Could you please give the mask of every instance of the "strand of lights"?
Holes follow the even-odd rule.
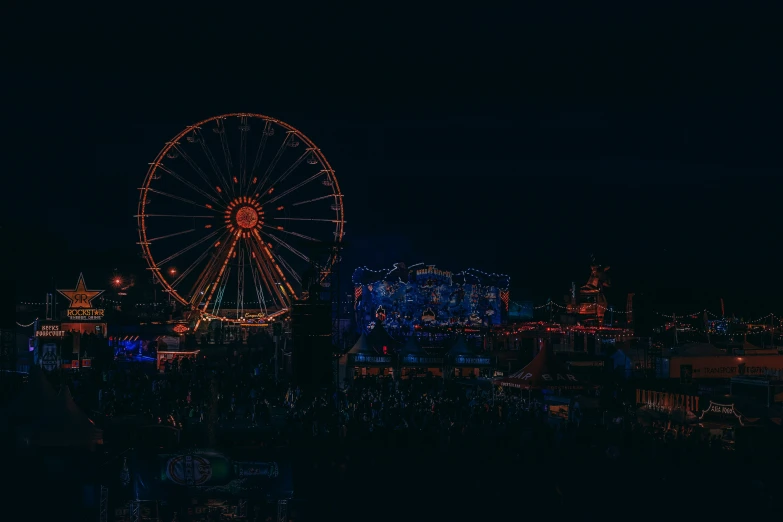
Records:
[[[668,319],[694,318],[701,314],[705,313],[716,319],[725,319],[724,317],[707,309],[703,309],[695,312],[676,314],[669,314],[656,311],[654,313],[659,316]],[[783,317],[774,313],[770,313],[752,320],[742,321],[731,321],[737,324],[750,325],[760,323],[772,319],[778,318],[779,321],[783,321]],[[568,306],[560,304],[549,299],[545,303],[533,306],[533,310],[538,310],[553,306],[561,310],[567,310]],[[633,310],[629,311],[616,309],[611,306],[605,306],[597,303],[596,307],[606,311],[613,312],[619,314],[633,314]],[[169,305],[167,302],[148,302],[146,303],[135,303],[136,307],[152,306],[156,307]],[[500,274],[488,274],[476,269],[470,268],[465,271],[458,273],[457,275],[472,271],[479,272],[489,277],[494,277],[503,276]],[[20,302],[21,305],[32,306],[46,306],[45,302]],[[100,298],[101,300],[120,305],[123,303],[105,298]],[[259,301],[248,301],[243,304],[250,305],[254,304],[261,305]],[[371,270],[363,266],[361,269],[377,273],[384,270]],[[370,284],[374,284],[387,283],[383,279]],[[355,304],[351,301],[342,301],[341,304]],[[224,304],[235,305],[237,302],[227,301]],[[522,306],[517,302],[510,302],[517,306]],[[387,270],[387,275],[395,269]],[[411,266],[423,265],[422,262]]]
[[[34,325],[37,320],[37,319],[26,325],[24,325],[18,322],[16,322],[16,325],[20,327],[26,328]]]
[[[452,273],[452,276],[464,276],[469,275],[480,278],[499,279],[506,279],[510,284],[510,276],[504,274],[492,273],[488,273],[478,269],[472,268],[468,268],[460,272]],[[374,285],[383,282],[388,282],[384,280],[393,272],[399,269],[398,263],[395,263],[391,269],[378,269],[380,270],[371,269],[365,266],[359,267],[353,272],[366,272],[374,274],[380,274],[385,272],[384,277],[368,284]],[[421,262],[406,267],[407,271],[415,267],[434,267],[437,265],[421,263]],[[398,277],[399,282],[403,282],[401,278]],[[478,273],[480,277],[476,275]]]

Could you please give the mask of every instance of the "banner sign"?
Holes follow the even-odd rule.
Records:
[[[41,323],[38,329],[35,333],[35,337],[54,338],[61,338],[65,336],[65,331],[61,327],[60,323]]]
[[[70,303],[69,307],[66,311],[67,319],[74,321],[95,321],[102,320],[105,314],[105,309],[93,308],[92,304],[92,300],[102,294],[104,290],[87,290],[82,273],[77,282],[76,288],[72,290],[56,290],[62,295],[68,299]]]
[[[485,366],[491,364],[491,359],[487,357],[471,357],[457,356],[455,359],[455,365],[470,365]]]
[[[672,357],[670,364],[670,378],[683,380],[688,382],[692,379],[727,379],[737,376],[761,376],[783,370],[783,355],[767,355],[733,356],[723,355],[725,356],[708,356]]]
[[[263,456],[252,450],[231,455],[215,450],[192,450],[194,451],[152,455],[136,455],[131,468],[131,474],[134,478],[136,491],[141,498],[160,500],[180,496],[207,495],[225,498],[245,498],[263,495],[273,498],[291,498],[293,494],[293,478],[290,463]]]
[[[57,345],[53,343],[47,343],[42,346],[40,359],[42,368],[46,371],[52,371],[58,368],[60,364],[60,359]]]
[[[367,355],[359,353],[360,354],[352,354],[354,363],[372,364],[387,365],[391,365],[391,356],[377,356]]]
[[[442,366],[443,362],[443,357],[418,356],[410,354],[403,357],[403,364],[425,365],[429,365]]]

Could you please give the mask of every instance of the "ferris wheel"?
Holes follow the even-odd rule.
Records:
[[[324,282],[337,258],[344,233],[343,199],[334,171],[320,149],[307,137],[289,124],[260,114],[233,113],[210,118],[187,127],[166,144],[151,164],[140,192],[137,216],[140,247],[154,281],[190,312],[196,329],[202,320],[219,320],[248,325],[261,324],[286,314],[294,301],[301,297],[309,273]]]

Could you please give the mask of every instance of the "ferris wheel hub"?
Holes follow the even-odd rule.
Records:
[[[260,228],[263,224],[263,210],[260,204],[256,201],[247,197],[242,197],[234,200],[229,204],[225,212],[225,221],[228,228],[233,231],[247,232],[253,229]]]
[[[252,229],[258,224],[259,220],[258,214],[254,208],[250,206],[242,206],[236,213],[235,218],[238,226],[244,229]]]

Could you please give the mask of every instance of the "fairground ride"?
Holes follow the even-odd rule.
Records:
[[[303,274],[317,266],[319,280],[326,281],[339,254],[339,246],[344,234],[343,198],[334,171],[321,151],[309,138],[287,123],[260,114],[233,113],[210,118],[187,127],[167,142],[150,166],[140,192],[137,215],[139,244],[155,283],[183,306],[194,331],[204,322],[216,320],[246,326],[259,326],[284,317],[303,292]]]

